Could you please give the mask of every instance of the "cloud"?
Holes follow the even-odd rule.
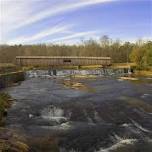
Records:
[[[24,21],[25,18],[26,20],[28,16],[29,18],[31,11],[32,13],[32,9],[29,9],[29,7],[30,7],[32,3],[29,0],[28,2],[23,0],[0,0],[1,9],[0,14],[0,25],[10,26],[9,27],[9,28],[13,28],[18,23]]]
[[[67,42],[68,40],[68,42],[72,40],[73,39],[80,38],[78,39],[83,39],[87,37],[87,38],[90,37],[94,37],[94,35],[95,35],[99,32],[97,31],[89,31],[85,32],[82,32],[74,33],[70,35],[59,38],[58,38],[51,40],[53,41],[49,40],[46,42],[56,43],[60,43]]]
[[[6,43],[12,36],[17,34],[17,35],[21,34],[19,29],[23,29],[27,26],[30,31],[32,25],[33,26],[38,26],[40,21],[44,20],[44,19],[59,15],[66,12],[75,10],[84,7],[101,3],[113,1],[115,0],[63,0],[65,1],[59,0],[54,1],[50,0],[4,0],[0,0],[1,9],[0,14],[0,28],[1,26],[0,33],[0,43]],[[46,35],[47,37],[47,34],[42,32],[38,33],[37,33],[30,38],[23,36],[22,35],[19,39],[17,38],[11,40],[16,40],[13,42],[21,42],[21,40],[24,40],[24,42],[29,42],[45,36]]]
[[[32,12],[32,8],[30,9],[28,8],[30,8],[32,4],[29,0],[28,2],[23,0],[0,0],[0,32],[0,43],[5,43],[8,37],[12,34],[13,30],[18,24],[23,22],[28,19]]]
[[[71,32],[69,30],[71,26],[72,25],[59,25],[52,27],[48,29],[42,31],[31,36],[24,37],[20,37],[13,39],[10,40],[6,43],[11,44],[18,44],[25,43],[23,44],[28,43],[32,43],[32,42],[40,40],[48,36],[50,36],[60,33],[67,33]]]
[[[99,34],[107,34],[115,38],[115,37],[133,39],[140,36],[143,37],[147,35],[147,38],[150,34],[150,24],[147,20],[149,16],[145,17],[136,18],[134,24],[129,24],[131,23],[130,16],[130,11],[128,15],[128,7],[125,6],[124,3],[118,7],[114,6],[119,10],[116,14],[114,12],[110,17],[108,13],[112,10],[107,9],[105,12],[106,8],[102,7],[101,10],[101,15],[97,7],[97,13],[94,6],[91,11],[86,9],[84,14],[82,14],[82,17],[74,19],[72,18],[76,14],[82,11],[78,9],[82,9],[94,5],[116,1],[121,1],[119,0],[0,0],[0,45],[8,42],[12,44],[19,43],[31,43],[48,42],[60,43],[73,42],[77,42],[81,39],[91,37],[98,37]],[[121,12],[125,10],[125,17],[123,17],[124,14],[120,15],[124,18],[118,17],[120,24],[118,20],[114,21],[114,17],[119,12]],[[96,13],[101,16],[100,21],[97,21]],[[98,29],[101,31],[97,34],[94,30]],[[71,22],[74,26],[75,24],[74,28],[70,28]],[[139,10],[135,10],[135,14],[139,13]],[[86,32],[82,31],[85,27]],[[58,23],[62,21],[62,25]],[[120,22],[125,19],[125,22]],[[84,20],[86,19],[86,25]],[[120,11],[119,9],[119,7],[121,7]],[[139,16],[142,14],[140,12]],[[93,30],[91,31],[87,31],[87,30]],[[95,23],[93,24],[93,20]]]
[[[55,5],[54,4],[51,8],[51,6],[46,10],[41,11],[41,12],[34,15],[29,18],[23,22],[22,22],[15,27],[18,28],[26,26],[32,24],[48,17],[51,17],[59,14],[62,13],[69,11],[75,10],[86,6],[93,5],[106,2],[115,1],[113,0],[82,0],[72,1],[74,2],[70,1],[68,1],[64,0],[66,1],[62,2],[61,1]]]

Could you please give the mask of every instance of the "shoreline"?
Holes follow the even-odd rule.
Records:
[[[5,120],[7,116],[7,111],[10,107],[11,109],[12,102],[13,104],[13,99],[7,94],[3,92],[0,92],[0,151],[13,151],[15,149],[16,152],[29,152],[29,147],[26,143],[26,139],[17,133],[13,130],[6,128],[5,124]]]
[[[150,77],[152,77],[152,70],[135,70],[134,75],[137,76]]]
[[[26,140],[20,135],[13,130],[8,129],[5,125],[5,121],[7,116],[7,112],[10,107],[11,109],[12,102],[13,104],[13,99],[7,93],[3,92],[3,89],[10,86],[23,80],[24,76],[24,72],[19,70],[15,65],[7,64],[1,64],[0,67],[0,151],[13,151],[15,150],[17,152],[27,152],[29,151],[29,147],[26,143]]]

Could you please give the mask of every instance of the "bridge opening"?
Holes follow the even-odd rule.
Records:
[[[66,63],[71,63],[71,59],[64,59],[63,62]]]

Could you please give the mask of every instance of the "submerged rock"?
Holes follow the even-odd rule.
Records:
[[[56,124],[61,124],[66,122],[69,120],[65,117],[64,116],[64,110],[60,108],[56,107],[52,105],[50,105],[50,106],[42,111],[42,115],[41,116],[42,118],[51,122],[56,122]]]
[[[3,152],[27,152],[29,151],[29,147],[28,146],[25,142],[23,138],[23,137],[18,136],[17,134],[10,130],[2,128],[0,128],[0,151]]]

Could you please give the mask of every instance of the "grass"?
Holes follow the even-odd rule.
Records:
[[[135,71],[135,75],[141,76],[152,77],[152,66],[150,70],[137,70]]]
[[[8,94],[4,93],[0,93],[0,125],[2,125],[4,123],[3,120],[5,113],[7,108],[9,108],[11,104],[9,98],[10,100],[10,96]]]
[[[100,65],[95,65],[81,66],[77,66],[70,65],[66,66],[55,66],[51,68],[56,69],[62,70],[63,69],[75,70],[79,69],[82,70],[97,69],[102,68],[102,66]],[[23,67],[22,69],[25,71],[35,69],[45,69],[43,70],[47,69],[52,67],[51,66],[49,67],[44,67],[34,66],[36,67],[32,66],[27,66],[29,67]]]
[[[19,69],[16,65],[9,63],[0,63],[0,74],[2,74],[16,71]]]
[[[17,71],[6,73],[0,74],[0,76],[8,76],[14,74],[22,73],[24,71],[19,70],[21,71]]]
[[[84,70],[91,69],[99,69],[103,67],[100,65],[90,65],[88,66],[81,66],[81,69],[86,69]]]
[[[4,126],[4,119],[6,114],[4,113],[8,113],[7,112],[6,108],[7,109],[11,106],[11,102],[10,97],[8,94],[4,93],[1,92],[0,95],[0,127],[1,125],[0,130],[0,152],[27,152],[29,151],[29,147],[22,141],[21,136],[20,138],[17,134],[10,130],[4,128],[1,126]]]
[[[114,68],[132,68],[136,67],[136,64],[134,63],[113,63],[111,67]]]
[[[23,138],[23,137],[18,136],[16,133],[11,130],[6,129],[4,128],[0,128],[0,152],[28,152],[29,150],[29,146],[28,148],[27,144],[23,143],[26,141]]]
[[[0,63],[0,68],[4,68],[2,67],[6,68],[11,67],[17,67],[13,64],[11,63]]]

